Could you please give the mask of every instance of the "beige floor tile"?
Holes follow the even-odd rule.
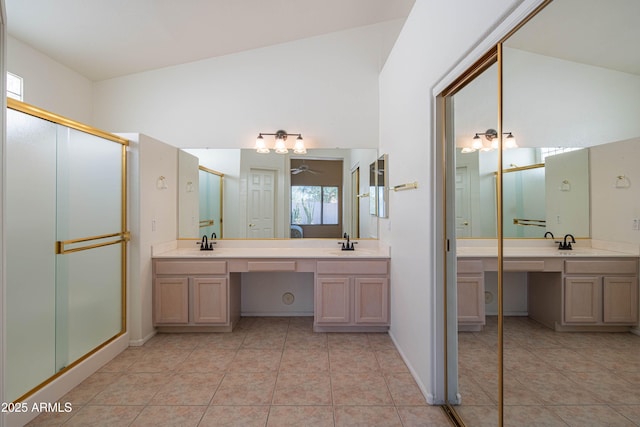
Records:
[[[327,334],[323,333],[317,333],[295,330],[288,332],[285,344],[285,349],[294,350],[327,350],[328,344]]]
[[[455,409],[467,426],[480,427],[494,427],[498,425],[498,415],[497,406],[481,406],[464,405],[460,406],[456,406]]]
[[[364,349],[329,349],[329,356],[330,370],[333,372],[343,372],[347,373],[362,372],[376,372],[380,370],[375,354],[372,350]]]
[[[408,373],[386,373],[385,378],[395,406],[413,406],[426,405],[427,403],[424,396],[421,392],[412,375]]]
[[[548,363],[553,368],[562,371],[584,372],[601,370],[602,366],[587,358],[578,350],[567,348],[555,348],[553,349],[542,349],[535,352],[536,356]]]
[[[566,427],[566,423],[562,419],[549,409],[539,405],[533,406],[505,406],[504,411],[504,426],[517,427],[527,426],[528,427]]]
[[[66,422],[72,417],[78,414],[84,407],[80,406],[77,407],[73,406],[71,412],[46,412],[42,413],[25,425],[28,427],[61,426]]]
[[[332,406],[272,406],[269,413],[267,427],[284,427],[288,426],[293,427],[307,426],[320,427],[334,427],[334,415]]]
[[[146,406],[131,425],[133,427],[151,427],[163,426],[188,427],[197,427],[206,409],[206,406],[161,406]]]
[[[222,380],[223,373],[178,373],[173,375],[165,386],[160,389],[150,402],[151,405],[208,405]]]
[[[90,401],[99,393],[105,390],[110,385],[117,381],[121,377],[122,373],[114,373],[98,371],[85,380],[60,399],[61,402],[69,402],[74,406],[84,405]]]
[[[329,348],[331,350],[372,350],[366,334],[345,333],[329,333],[327,336]]]
[[[236,350],[222,349],[214,349],[199,347],[190,353],[190,355],[178,366],[177,371],[182,372],[219,372],[227,370],[236,356]]]
[[[610,404],[619,405],[623,404],[640,405],[640,389],[634,386],[622,378],[609,372],[601,372],[572,372],[566,373],[566,376],[574,382],[586,388],[594,395],[606,403]]]
[[[88,405],[83,407],[76,413],[72,417],[65,425],[70,427],[83,426],[108,427],[129,426],[141,412],[144,406],[98,406]]]
[[[127,370],[132,364],[140,360],[144,354],[144,349],[141,347],[129,347],[117,356],[102,367],[98,372],[123,372]]]
[[[280,367],[280,371],[289,372],[329,372],[329,358],[327,350],[315,350],[317,349],[308,350],[292,349],[288,348],[283,352]]]
[[[298,373],[280,372],[277,379],[274,396],[272,403],[275,405],[331,405],[332,401],[331,394],[331,380],[328,372],[324,373]]]
[[[626,418],[640,426],[640,405],[621,405],[619,406],[611,406],[615,411],[626,417]]]
[[[235,330],[230,333],[217,333],[205,334],[200,341],[195,349],[220,350],[237,350],[242,344],[247,335],[246,331],[239,332]]]
[[[605,405],[586,405],[582,406],[556,406],[551,408],[558,416],[564,420],[567,425],[574,427],[600,427],[604,426],[611,427],[631,427],[636,425],[627,418],[623,416],[610,407]]]
[[[335,427],[350,426],[360,426],[393,427],[397,426],[401,427],[402,423],[395,407],[393,406],[338,406],[334,409],[335,415]]]
[[[115,405],[143,405],[148,403],[158,391],[163,386],[168,382],[169,378],[166,374],[158,373],[131,373],[120,377],[117,381],[109,385],[106,389],[99,393],[91,400],[90,404]]]
[[[451,423],[443,411],[439,406],[399,406],[397,410],[404,427],[447,427],[451,426]]]
[[[554,372],[543,372],[539,373],[525,373],[517,377],[518,381],[526,386],[535,396],[539,400],[548,405],[580,405],[601,404],[605,401],[593,393],[593,390],[585,386],[579,382],[572,381],[567,377]]]
[[[151,349],[146,349],[144,354],[141,359],[135,362],[127,368],[128,372],[163,372],[172,371],[178,369],[183,361],[186,360],[193,350],[192,349],[186,350],[181,348],[177,349],[166,349],[158,347],[155,347]]]
[[[252,330],[248,333],[243,342],[241,348],[246,349],[275,350],[282,351],[284,346],[287,334],[286,328],[282,331],[265,332],[261,331],[254,332]]]
[[[262,406],[209,406],[202,419],[198,427],[265,427],[269,412],[269,406],[264,405]]]
[[[385,381],[381,374],[369,373],[331,373],[331,379],[332,393],[334,405],[392,405],[393,402]]]
[[[373,350],[397,350],[390,336],[386,333],[369,333],[367,335],[370,345]]]
[[[282,351],[270,350],[248,349],[241,348],[241,349],[237,351],[236,355],[227,369],[233,372],[258,372],[277,371],[279,368],[282,355]]]
[[[271,403],[276,381],[276,372],[253,372],[232,372],[226,374],[218,389],[214,395],[212,402],[213,405],[267,405]]]
[[[399,353],[395,348],[386,348],[374,351],[375,356],[378,362],[379,367],[383,372],[387,372],[408,373],[409,371],[407,367]]]

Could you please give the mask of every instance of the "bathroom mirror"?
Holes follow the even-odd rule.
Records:
[[[602,198],[617,176],[627,176],[630,172],[614,165],[604,165],[602,156],[593,156],[594,147],[605,146],[607,151],[618,150],[625,141],[632,141],[640,135],[639,109],[638,67],[628,55],[614,53],[627,51],[622,48],[606,55],[593,55],[588,46],[574,37],[567,43],[547,43],[549,38],[540,36],[540,28],[558,30],[558,40],[566,40],[566,32],[550,13],[536,17],[538,23],[524,26],[505,42],[503,52],[503,132],[513,132],[519,148],[503,150],[503,165],[506,170],[545,162],[545,191],[536,193],[537,203],[529,206],[545,206],[544,217],[541,212],[512,212],[505,206],[505,237],[542,237],[546,231],[587,238],[592,236],[593,218],[603,208],[593,198]],[[495,238],[495,210],[488,212],[485,207],[495,206],[495,186],[492,182],[495,170],[488,169],[486,165],[495,165],[496,150],[467,152],[476,133],[485,133],[495,121],[495,110],[489,104],[495,104],[497,82],[481,75],[456,95],[455,105],[456,163],[457,167],[466,167],[468,172],[468,213],[459,213],[464,237]],[[624,43],[619,29],[599,27],[599,31],[621,48]],[[553,5],[571,15],[585,7],[571,0],[563,0]],[[523,192],[529,183],[523,172],[522,185],[511,198],[505,193],[505,202],[510,203],[531,195]],[[594,180],[593,170],[610,169],[608,184]],[[581,148],[588,148],[581,154],[567,155],[562,162],[549,162],[555,155]],[[516,225],[512,221],[521,219],[535,220]],[[570,156],[576,156],[575,164],[566,164]],[[591,36],[585,34],[585,40],[591,40]],[[621,219],[628,223],[632,218],[627,218]]]
[[[376,162],[376,182],[375,180],[376,190],[377,216],[380,218],[388,218],[388,194],[389,190],[388,185],[388,154],[384,154],[378,158]]]
[[[368,214],[366,209],[359,209],[359,222],[351,221],[351,209],[367,201],[358,199],[358,195],[370,193],[369,175],[363,174],[358,181],[359,191],[356,195],[351,184],[352,171],[358,168],[366,169],[368,165],[378,160],[377,149],[311,149],[304,155],[268,153],[261,154],[252,149],[185,149],[180,151],[179,158],[191,158],[191,162],[179,161],[179,177],[194,176],[195,164],[224,175],[222,182],[221,199],[222,210],[219,237],[232,239],[253,238],[282,238],[301,237],[298,228],[292,223],[291,182],[292,172],[297,172],[302,169],[291,165],[298,160],[342,160],[341,226],[344,232],[364,238],[377,238],[377,219]],[[193,206],[179,198],[178,208],[179,228],[179,238],[194,238],[193,224],[206,220]],[[253,217],[250,212],[262,212],[263,208],[256,205],[259,200],[266,200],[260,195],[270,194],[268,209],[272,219]],[[211,232],[204,233],[199,227],[194,236],[211,235]],[[354,223],[360,228],[357,233],[350,230]],[[190,173],[185,172],[185,168],[190,169]],[[305,171],[304,174],[313,174]],[[189,224],[189,228],[183,224]]]

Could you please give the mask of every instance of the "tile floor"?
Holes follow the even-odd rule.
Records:
[[[72,402],[73,410],[67,414],[42,414],[28,425],[99,426],[243,426],[450,426],[449,422],[440,407],[427,405],[416,384],[387,334],[337,334],[313,333],[311,317],[290,318],[243,318],[234,333],[190,334],[158,334],[142,347],[130,347],[62,398],[60,402]]]
[[[555,332],[525,317],[508,317],[504,324],[504,426],[640,426],[640,336],[627,333],[579,333]],[[463,404],[455,408],[467,426],[497,426],[497,323],[494,317],[487,319],[487,325],[482,332],[459,332],[459,348],[460,390]]]

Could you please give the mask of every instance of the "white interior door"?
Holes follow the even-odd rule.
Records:
[[[470,220],[470,203],[469,180],[467,168],[466,166],[464,167],[456,167],[455,198],[456,230],[456,237],[459,238],[471,237]]]
[[[275,190],[276,172],[272,170],[256,169],[251,169],[249,174],[248,187],[248,211],[247,216],[248,220],[247,237],[256,239],[261,238],[275,238]]]

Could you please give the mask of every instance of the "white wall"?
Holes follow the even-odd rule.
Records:
[[[274,132],[279,129],[303,134],[307,148],[374,147],[378,139],[378,74],[382,62],[379,42],[395,23],[391,22],[349,30],[235,54],[127,76],[95,83],[95,117],[99,128],[133,130],[147,134],[178,147],[253,148],[258,132]]]
[[[28,103],[85,124],[92,124],[92,107],[93,83],[86,78],[18,40],[9,36],[7,40],[7,70],[23,78],[23,84],[24,102]]]
[[[390,186],[418,180],[419,189],[390,194],[390,218],[380,222],[380,237],[391,245],[393,261],[391,276],[391,334],[425,394],[431,402],[443,402],[444,397],[437,392],[436,363],[434,303],[435,284],[434,265],[435,261],[433,224],[435,211],[443,207],[434,204],[433,191],[439,191],[434,184],[433,158],[433,109],[431,89],[501,18],[518,1],[510,0],[495,0],[479,2],[459,0],[443,2],[436,0],[418,0],[413,9],[380,76],[380,151],[389,153]]]
[[[627,141],[604,145],[590,148],[590,173],[592,233],[592,239],[629,243],[640,245],[640,230],[633,230],[632,225],[634,218],[640,220],[640,170],[637,165],[640,158],[640,137]],[[626,176],[629,180],[630,186],[626,188],[616,188],[617,176]]]
[[[128,307],[129,317],[128,328],[131,344],[140,345],[154,334],[154,328],[152,322],[152,279],[151,246],[155,244],[175,240],[177,235],[177,213],[175,208],[177,200],[177,172],[178,152],[176,148],[142,134],[120,134],[131,142],[128,148],[129,186],[129,228],[131,232],[128,295]],[[168,189],[158,189],[156,183],[159,176],[165,176]]]

